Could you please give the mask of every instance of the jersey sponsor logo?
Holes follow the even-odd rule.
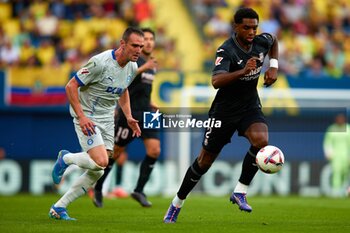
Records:
[[[258,78],[260,75],[260,71],[261,73],[262,66],[261,66],[259,67],[258,67],[255,69],[251,71],[250,72],[250,73],[239,79],[241,80],[248,81]]]
[[[215,62],[215,66],[221,65],[221,61],[223,60],[223,57],[217,57]]]
[[[130,83],[132,77],[131,74],[128,74],[127,79],[127,83]]]
[[[125,89],[118,87],[109,87],[111,86],[107,87],[106,92],[109,93],[120,95],[124,92]]]

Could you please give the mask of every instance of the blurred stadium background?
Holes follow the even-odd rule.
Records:
[[[80,151],[69,113],[64,86],[75,71],[91,56],[103,50],[117,47],[122,31],[129,25],[153,28],[156,32],[157,47],[155,53],[160,69],[154,83],[153,98],[160,108],[176,108],[187,107],[199,116],[204,117],[214,94],[210,84],[210,74],[217,46],[232,33],[230,21],[236,8],[246,6],[254,8],[260,14],[260,31],[270,32],[278,36],[280,43],[279,80],[271,89],[260,88],[262,99],[271,128],[270,143],[281,148],[287,161],[281,173],[271,176],[259,174],[252,185],[250,195],[279,195],[328,196],[332,194],[330,180],[331,170],[324,157],[322,146],[324,132],[338,111],[346,113],[350,102],[349,90],[350,86],[350,0],[344,0],[109,0],[47,0],[0,1],[0,195],[12,195],[23,192],[37,195],[57,191],[53,188],[50,174],[57,152],[63,148],[73,151]],[[176,191],[183,174],[184,165],[195,157],[200,148],[202,132],[168,132],[162,131],[162,154],[146,190],[149,195],[173,195]],[[195,191],[211,195],[226,195],[231,192],[240,172],[240,162],[248,147],[247,141],[235,136],[232,141],[222,152],[218,160]],[[130,159],[124,170],[123,185],[130,192],[138,173],[137,165],[145,154],[141,140],[136,140],[128,149]],[[57,190],[62,193],[71,184],[68,176],[66,182]],[[181,100],[186,95],[186,102]]]

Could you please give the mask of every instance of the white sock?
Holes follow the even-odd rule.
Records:
[[[88,153],[84,152],[79,152],[81,153],[69,153],[64,155],[63,159],[66,164],[71,165],[69,164],[74,164],[82,168],[87,169],[94,170],[96,171],[104,169],[100,166],[96,164],[94,160],[92,160]]]
[[[82,174],[73,184],[69,189],[54,205],[56,207],[62,207],[66,208],[68,205],[79,197],[85,194],[89,188],[93,186],[99,178],[103,175],[104,171],[104,170],[95,171],[91,170],[88,170]]]
[[[173,206],[178,207],[176,208],[181,208],[183,205],[185,200],[180,200],[182,199],[178,198],[177,194],[172,201]]]
[[[235,193],[244,193],[246,194],[248,189],[248,185],[243,184],[239,182],[238,182],[234,190]]]
[[[65,177],[71,175],[71,174],[76,172],[80,172],[81,175],[84,170],[85,172],[85,169],[83,169],[78,166],[74,164],[72,164],[65,170],[64,175]]]

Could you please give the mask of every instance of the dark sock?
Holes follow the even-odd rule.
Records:
[[[107,166],[104,170],[104,174],[103,175],[97,182],[94,188],[95,191],[102,191],[102,188],[104,181],[111,170],[114,163],[114,159],[110,158],[109,157],[109,161]]]
[[[123,166],[124,165],[119,165],[118,163],[116,173],[116,185],[119,186],[121,185],[122,178]]]
[[[200,180],[201,176],[205,174],[209,168],[207,169],[201,169],[199,166],[197,159],[193,162],[193,163],[188,169],[183,180],[179,190],[177,194],[178,197],[183,200],[186,199],[187,196],[192,190],[198,182]]]
[[[149,179],[151,173],[153,169],[154,165],[157,160],[157,159],[152,158],[149,156],[147,154],[141,164],[140,168],[140,172],[136,187],[133,191],[142,193],[145,185]]]
[[[255,147],[251,146],[245,157],[243,161],[242,168],[241,176],[240,176],[239,180],[242,184],[249,185],[253,179],[258,170],[255,159],[256,159],[256,155],[260,149]]]

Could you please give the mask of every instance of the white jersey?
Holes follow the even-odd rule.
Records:
[[[118,99],[131,83],[135,77],[138,67],[136,62],[128,62],[125,67],[120,67],[114,55],[115,50],[108,50],[91,58],[86,65],[85,65],[76,73],[74,77],[78,82],[80,86],[79,91],[79,99],[84,112],[87,117],[101,122],[112,121],[115,119],[113,118],[116,105]],[[76,118],[76,114],[70,105],[70,112],[72,116]]]

